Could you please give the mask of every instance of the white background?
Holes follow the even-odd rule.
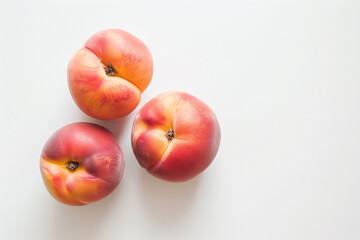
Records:
[[[25,0],[0,0],[0,102],[1,106],[0,143],[0,239],[8,240],[37,239],[88,239],[281,239],[360,239],[360,1],[189,1],[82,1],[76,0],[60,2]],[[186,183],[174,184],[155,179],[139,166],[131,150],[130,133],[134,115],[145,102],[167,89],[187,91],[205,101],[217,114],[222,130],[221,146],[213,164],[200,176]],[[66,71],[69,60],[75,51],[94,33],[105,28],[120,28],[137,36],[149,47],[154,59],[154,76],[137,109],[124,119],[109,122],[96,120],[86,116],[75,105],[68,90]],[[55,201],[44,188],[39,169],[39,159],[44,143],[55,130],[67,124],[78,121],[95,122],[107,127],[117,136],[125,154],[126,166],[122,181],[116,190],[106,199],[84,207],[69,207]]]

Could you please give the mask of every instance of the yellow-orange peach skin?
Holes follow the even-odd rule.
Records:
[[[173,182],[182,182],[193,178],[202,172],[211,164],[217,153],[220,144],[221,134],[219,123],[213,111],[203,102],[199,99],[187,93],[174,91],[170,91],[159,95],[145,104],[136,115],[133,125],[131,138],[133,151],[140,165],[144,168],[151,174],[161,179]]]
[[[124,167],[123,153],[115,137],[106,129],[98,125],[87,123],[73,123],[60,129],[53,134],[45,144],[41,155],[40,164],[41,173],[46,187],[50,194],[57,200],[65,204],[77,206],[84,205],[100,200],[110,194],[117,186],[122,178]]]
[[[71,94],[78,107],[86,114],[97,119],[108,120],[114,120],[125,116],[135,109],[140,102],[141,94],[147,87],[152,79],[153,71],[153,60],[150,52],[143,42],[129,33],[118,29],[109,29],[98,32],[88,39],[83,47],[77,51],[70,61],[68,67],[68,83]]]

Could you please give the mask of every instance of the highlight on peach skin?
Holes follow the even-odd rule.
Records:
[[[125,116],[134,110],[139,103],[141,98],[141,94],[147,87],[152,79],[153,71],[153,61],[152,56],[149,50],[142,41],[129,33],[118,29],[107,29],[99,32],[90,37],[86,42],[83,47],[78,50],[69,62],[68,69],[68,83],[71,94],[78,107],[86,114],[97,119],[108,120],[114,120]]]
[[[55,199],[65,204],[77,206],[84,205],[100,200],[110,194],[118,185],[122,177],[124,168],[124,160],[122,151],[116,139],[110,131],[96,124],[84,123],[73,123],[59,129],[49,138],[43,148],[40,161],[40,167],[43,180],[48,191]]]
[[[201,100],[187,93],[174,91],[170,91],[161,94],[151,100],[144,105],[136,115],[133,125],[131,138],[133,151],[140,165],[144,168],[151,174],[161,179],[174,182],[182,182],[193,178],[202,172],[211,164],[217,153],[220,144],[221,134],[219,123],[213,111]]]

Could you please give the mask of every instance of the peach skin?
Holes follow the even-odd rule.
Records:
[[[216,156],[220,144],[221,134],[220,127],[217,119],[213,111],[203,102],[199,99],[187,93],[174,91],[163,93],[152,99],[143,106],[137,114],[134,121],[132,130],[131,139],[133,151],[140,165],[144,168],[151,174],[161,179],[173,182],[182,182],[194,178],[208,167]]]
[[[57,130],[48,140],[44,146],[41,156],[40,163],[41,174],[46,187],[50,194],[57,200],[65,204],[76,206],[88,204],[99,200],[110,194],[118,185],[122,177],[124,168],[124,160],[122,151],[115,137],[106,129],[96,124],[84,123],[73,123]]]
[[[109,29],[98,32],[88,39],[83,47],[77,51],[70,61],[68,67],[68,84],[72,97],[79,108],[86,114],[97,119],[108,120],[114,120],[125,116],[134,110],[140,101],[141,94],[147,87],[152,79],[153,71],[153,60],[150,52],[143,42],[131,34],[121,30],[115,29]]]

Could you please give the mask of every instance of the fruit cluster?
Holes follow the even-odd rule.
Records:
[[[219,147],[221,135],[219,123],[213,111],[201,100],[185,92],[169,91],[155,97],[144,105],[136,115],[132,127],[131,140],[133,152],[139,164],[154,176],[167,181],[176,182],[182,182],[192,179],[206,169],[214,159]],[[70,61],[68,67],[68,84],[72,97],[79,108],[86,114],[92,117],[103,120],[113,120],[126,116],[134,110],[140,102],[141,94],[151,82],[153,73],[153,60],[150,52],[143,42],[129,33],[116,29],[109,29],[98,32],[87,40],[83,47],[76,52]],[[59,129],[49,138],[44,147],[41,155],[40,164],[41,173],[46,187],[52,196],[60,202],[70,205],[85,205],[101,199],[110,194],[118,185],[122,177],[124,169],[124,156],[117,140],[110,131],[96,124],[84,123],[73,123]]]

